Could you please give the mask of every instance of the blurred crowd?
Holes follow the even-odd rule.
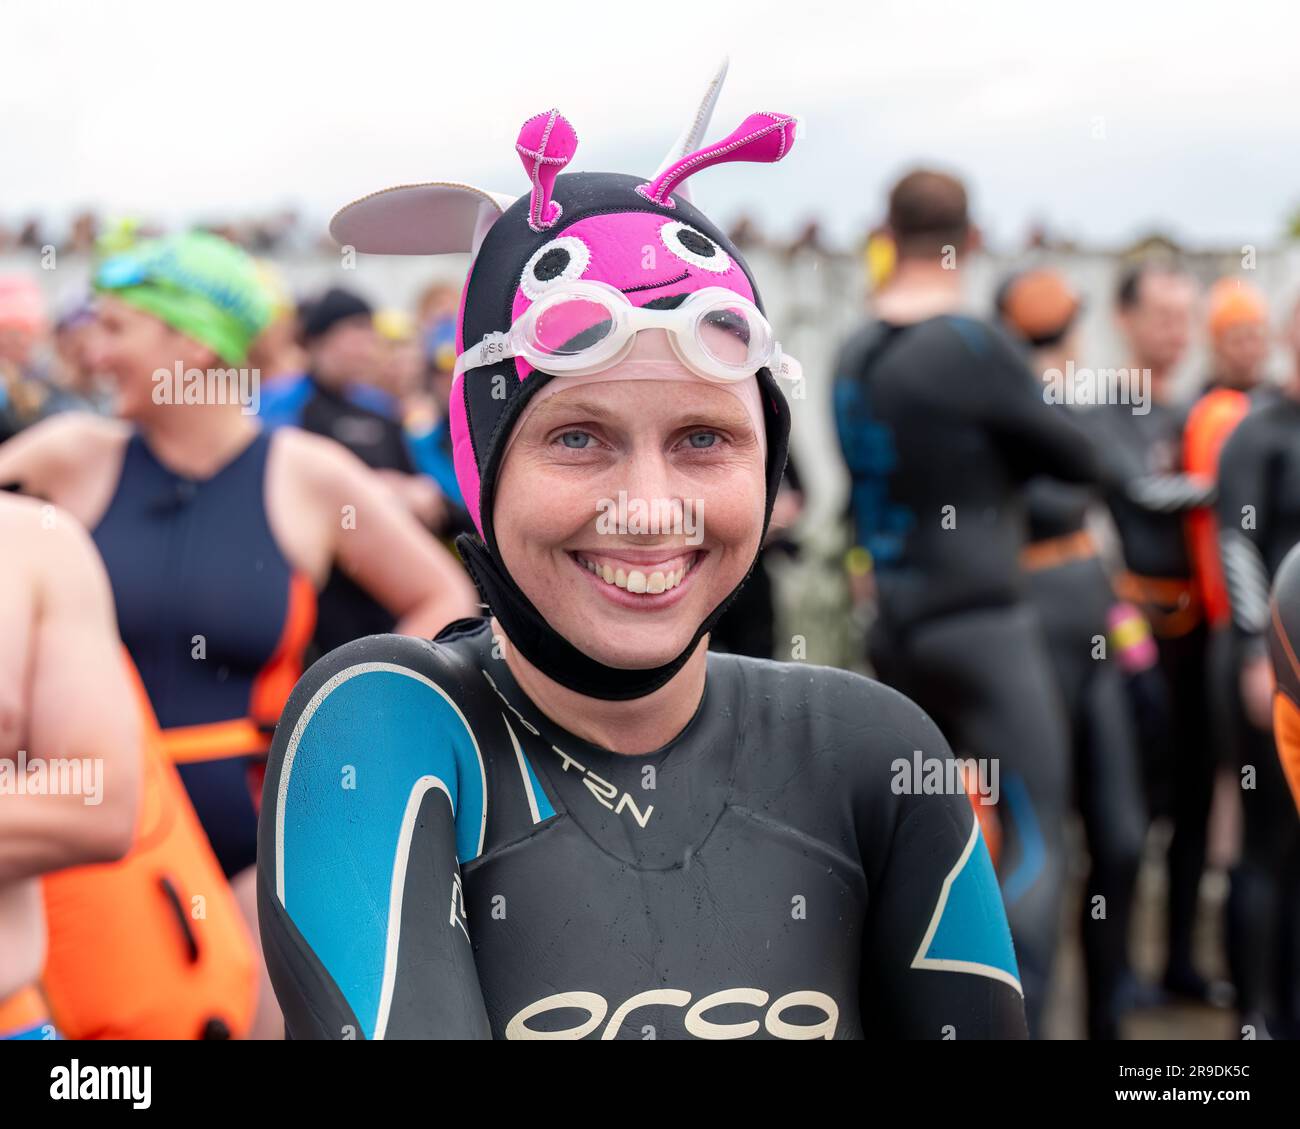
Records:
[[[106,218],[93,211],[85,210],[76,213],[63,223],[56,223],[39,216],[29,216],[19,220],[0,218],[0,253],[25,250],[38,252],[51,247],[60,253],[91,254],[109,247],[120,247],[133,240],[158,237],[164,233],[163,226],[151,220],[136,218]],[[334,249],[334,245],[319,228],[306,224],[297,210],[286,208],[270,214],[239,220],[224,219],[201,222],[195,227],[214,233],[258,254],[271,254],[310,248]]]
[[[0,254],[28,252],[36,255],[51,247],[59,254],[92,255],[124,247],[137,240],[156,238],[166,234],[167,225],[147,218],[104,216],[90,210],[78,212],[63,222],[54,222],[36,215],[17,220],[0,216]],[[271,213],[239,219],[215,218],[192,224],[193,229],[213,233],[258,256],[272,257],[320,251],[336,254],[337,247],[322,225],[308,220],[296,208],[284,208]],[[739,246],[771,245],[783,250],[827,250],[827,242],[817,219],[808,219],[787,239],[775,241],[752,219],[742,214],[732,224],[728,236]],[[1045,246],[1047,237],[1041,226],[1035,226],[1028,235],[1031,246]]]
[[[1030,264],[1003,279],[991,310],[963,309],[962,270],[979,249],[960,180],[926,169],[900,181],[866,250],[871,305],[831,372],[840,455],[851,484],[843,609],[875,624],[862,660],[933,714],[958,754],[1001,761],[1008,803],[978,812],[999,865],[1030,1000],[1031,1028],[1039,1031],[1059,935],[1067,812],[1080,812],[1091,863],[1084,889],[1110,907],[1103,927],[1086,904],[1083,924],[1089,1034],[1112,1039],[1135,1008],[1173,998],[1220,1010],[1236,1005],[1244,1021],[1281,1036],[1298,1030],[1295,820],[1269,732],[1272,685],[1253,603],[1290,545],[1285,513],[1300,476],[1246,489],[1246,503],[1264,505],[1272,524],[1221,559],[1220,536],[1243,497],[1219,471],[1241,463],[1228,439],[1244,420],[1294,400],[1300,379],[1270,380],[1264,366],[1275,340],[1300,359],[1300,310],[1273,311],[1246,276],[1221,279],[1208,293],[1170,256],[1120,264],[1111,309],[1146,406],[1111,402],[1095,387],[1074,406],[1045,396],[1046,381],[1079,367],[1081,298],[1068,276]],[[266,310],[236,328],[249,340],[230,352],[189,312],[161,306],[163,320],[256,374],[261,429],[298,428],[345,448],[382,487],[406,524],[375,552],[395,555],[414,527],[445,547],[473,529],[456,478],[448,415],[456,354],[457,287],[431,283],[408,309],[378,307],[348,286],[294,295],[269,257],[292,248],[328,246],[288,211],[241,225],[204,225],[200,243],[176,245],[167,253],[194,258],[193,278],[209,270],[213,241],[239,244],[240,300]],[[129,287],[148,284],[154,232],[145,223],[104,226],[87,212],[56,244],[139,272],[50,309],[33,272],[0,277],[0,444],[67,413],[122,418],[123,372],[136,363]],[[340,554],[319,586],[304,662],[356,637],[400,629],[421,594],[396,596],[378,561],[355,563]],[[1171,829],[1164,968],[1159,985],[1145,984],[1133,969],[1131,923],[1138,869],[1153,820]],[[1214,813],[1241,830],[1232,854],[1233,898],[1224,922],[1230,966],[1225,980],[1194,944]],[[761,657],[790,658],[777,636],[780,597],[764,562],[712,638],[713,646]],[[792,463],[776,505],[767,555],[797,556],[804,486]],[[1197,333],[1204,333],[1213,362],[1190,401],[1175,397],[1171,380]],[[46,247],[52,236],[35,221],[0,231],[0,249]],[[1266,803],[1231,786],[1240,764],[1269,762]],[[138,405],[124,414],[146,434],[159,423]],[[218,858],[233,882],[249,858]],[[794,243],[817,248],[822,236],[809,224]],[[950,503],[959,516],[949,528],[938,515]],[[206,280],[205,302],[227,284]],[[758,238],[742,221],[737,238]]]

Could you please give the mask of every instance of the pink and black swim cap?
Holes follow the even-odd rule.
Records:
[[[562,171],[573,157],[578,138],[558,111],[536,115],[522,127],[516,147],[531,182],[531,191],[515,200],[448,182],[391,189],[365,198],[339,212],[330,228],[338,240],[362,251],[417,254],[469,249],[474,256],[461,298],[457,351],[461,352],[492,334],[505,334],[534,301],[567,282],[598,281],[617,288],[637,307],[672,310],[695,290],[722,286],[763,307],[752,274],[732,241],[689,201],[685,179],[712,164],[737,161],[769,163],[782,159],[794,142],[795,120],[786,114],[753,114],[725,139],[701,150],[685,142],[703,131],[722,78],[719,74],[678,153],[655,177]],[[576,692],[604,699],[632,699],[652,692],[676,674],[740,589],[739,585],[701,624],[689,646],[672,662],[652,669],[611,668],[593,660],[559,636],[519,588],[502,563],[493,528],[494,489],[511,431],[532,396],[552,377],[513,357],[462,372],[453,384],[450,421],[458,483],[482,539],[463,536],[457,544],[481,593],[513,644],[537,667]],[[767,471],[764,534],[784,469],[790,425],[788,403],[767,368],[756,372],[766,429]]]

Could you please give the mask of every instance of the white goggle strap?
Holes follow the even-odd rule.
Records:
[[[778,344],[775,348],[773,357],[768,366],[774,377],[780,380],[785,380],[797,385],[803,380],[803,371],[800,362],[793,357],[783,352]]]
[[[464,372],[475,368],[487,366],[515,356],[515,350],[511,342],[511,335],[507,333],[493,332],[488,334],[476,345],[465,351],[458,357],[454,367],[454,376],[459,376]]]

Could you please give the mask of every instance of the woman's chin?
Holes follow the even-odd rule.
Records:
[[[586,624],[585,629],[564,634],[580,652],[603,665],[620,669],[652,669],[672,662],[691,641],[694,630],[675,630],[668,632],[644,628],[631,634],[627,629],[592,630],[592,625]]]

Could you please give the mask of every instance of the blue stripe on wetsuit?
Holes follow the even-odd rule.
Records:
[[[974,356],[978,358],[985,356],[989,350],[989,329],[985,324],[974,318],[958,315],[949,315],[943,319],[951,326]]]
[[[390,931],[389,910],[402,825],[413,793],[421,781],[432,776],[444,785],[453,805],[457,856],[462,865],[481,853],[485,815],[484,771],[476,740],[458,709],[430,682],[406,668],[364,663],[332,678],[304,712],[287,749],[281,785],[284,801],[277,815],[282,836],[283,904],[308,945],[327,969],[370,1039],[380,1003]],[[338,744],[339,734],[364,734],[364,747]],[[354,908],[348,930],[339,929],[338,906]]]
[[[538,814],[537,823],[553,817],[556,813],[539,781],[531,763],[526,754],[520,752],[527,772],[531,793],[536,802]]]
[[[890,480],[897,470],[898,456],[890,429],[872,417],[867,392],[859,382],[844,380],[836,383],[833,390],[834,414],[841,447],[850,473],[850,503],[856,538],[871,554],[877,568],[888,569],[902,556],[907,538],[916,523],[916,517],[909,508],[890,499]]]
[[[1008,774],[1003,783],[1004,800],[1020,845],[1020,856],[1017,866],[1003,879],[1003,893],[1007,906],[1012,905],[1030,889],[1043,871],[1046,860],[1046,848],[1030,795],[1023,779],[1018,775]]]
[[[947,877],[924,948],[915,962],[918,966],[992,976],[1010,983],[1023,995],[1011,934],[1001,906],[997,877],[977,822],[973,820],[971,839],[964,854]]]

